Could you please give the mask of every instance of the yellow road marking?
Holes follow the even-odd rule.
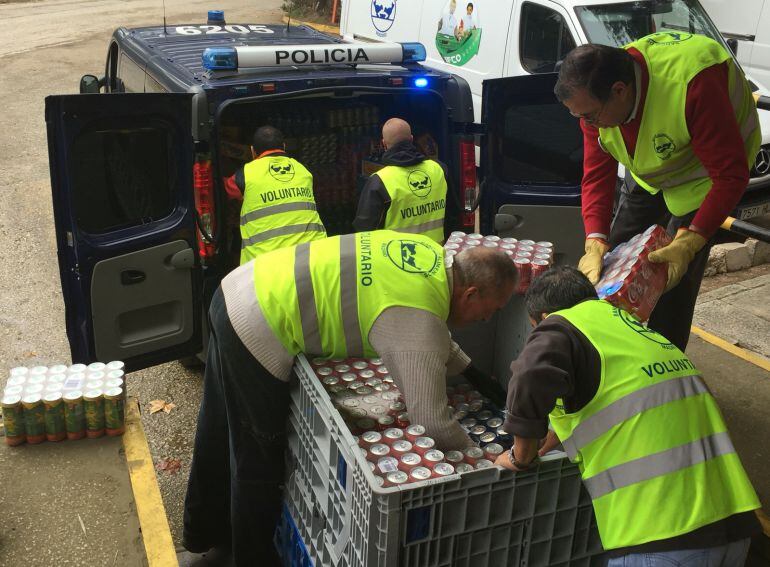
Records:
[[[727,341],[696,326],[691,326],[692,333],[706,341],[730,353],[767,371],[770,371],[770,360],[762,356],[732,344]]]
[[[165,510],[160,493],[152,459],[142,425],[138,405],[132,397],[126,405],[126,430],[123,436],[123,445],[125,450],[133,492],[149,567],[178,567],[178,562]]]

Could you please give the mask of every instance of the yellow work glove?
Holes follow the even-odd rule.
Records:
[[[677,285],[686,272],[689,264],[695,256],[706,244],[706,239],[699,234],[688,229],[682,228],[677,233],[674,239],[669,245],[649,253],[648,260],[653,263],[668,263],[668,278],[665,290],[666,292]]]
[[[609,249],[609,245],[605,240],[597,238],[588,238],[585,242],[585,254],[580,260],[578,264],[578,269],[585,275],[593,285],[598,284],[601,274],[603,257]]]

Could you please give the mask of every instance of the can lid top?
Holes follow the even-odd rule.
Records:
[[[49,392],[42,398],[46,402],[53,402],[62,400],[63,397],[61,392]]]
[[[87,365],[87,369],[93,371],[99,371],[103,370],[106,366],[107,365],[101,362],[94,362]]]
[[[116,378],[123,378],[125,374],[123,370],[119,369],[114,369],[116,370],[111,370],[106,374],[107,378],[113,379]]]
[[[117,398],[122,397],[123,391],[123,389],[119,387],[114,387],[107,389],[104,391],[104,395],[111,398]]]
[[[19,403],[22,399],[23,398],[19,395],[5,395],[2,399],[2,404],[5,405],[15,405]]]
[[[34,404],[39,402],[43,399],[39,393],[32,393],[26,395],[22,398],[22,402],[28,404]]]
[[[49,368],[48,371],[49,374],[61,374],[67,371],[67,367],[68,366],[59,364],[60,365],[55,365]]]
[[[70,373],[81,373],[87,369],[86,365],[78,363],[69,366],[68,371]]]
[[[108,363],[107,363],[106,367],[110,370],[123,370],[125,366],[124,362],[123,361],[119,361],[115,360],[117,361],[112,361]]]
[[[89,398],[93,399],[98,398],[102,396],[102,390],[98,388],[94,388],[96,389],[91,389],[86,391],[84,395],[85,398]]]
[[[13,376],[18,376],[25,375],[29,373],[29,369],[26,367],[15,367],[10,370],[10,375]]]
[[[83,392],[80,390],[73,390],[64,394],[64,399],[71,400],[75,400],[83,397]]]

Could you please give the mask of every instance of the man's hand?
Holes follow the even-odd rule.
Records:
[[[601,276],[603,255],[609,250],[609,245],[604,239],[596,238],[588,238],[585,242],[585,254],[580,260],[578,264],[578,268],[588,279],[594,286],[598,283]]]
[[[505,451],[497,457],[494,464],[513,471],[518,471],[521,470],[514,466],[510,459],[508,451]]]
[[[489,399],[493,404],[499,408],[505,408],[507,394],[500,384],[492,377],[486,375],[471,364],[464,370],[462,374],[481,394]]]
[[[557,447],[561,443],[557,436],[553,430],[549,430],[546,436],[542,441],[540,447],[538,451],[538,456],[542,457],[543,456]]]
[[[648,258],[651,263],[668,263],[668,278],[665,290],[667,292],[677,285],[686,272],[689,264],[695,256],[706,244],[706,239],[699,234],[686,228],[681,228],[677,233],[675,238],[669,245],[649,253]]]

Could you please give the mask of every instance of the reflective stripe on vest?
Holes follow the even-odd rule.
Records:
[[[313,182],[311,173],[295,160],[283,155],[269,155],[252,161],[244,166],[245,189],[240,221],[241,243],[241,260],[242,264],[268,251],[325,237],[325,230],[317,212],[312,190]]]
[[[648,69],[649,83],[634,155],[629,155],[619,127],[599,128],[601,147],[626,167],[641,186],[653,195],[661,190],[668,209],[674,214],[680,216],[697,209],[711,188],[712,182],[706,169],[694,153],[684,111],[687,89],[692,78],[705,68],[726,62],[728,66],[728,87],[731,104],[744,142],[748,168],[753,164],[761,140],[757,111],[750,87],[743,73],[726,50],[712,39],[694,34],[671,32],[659,32],[640,39],[624,47],[637,49],[644,58]]]
[[[260,305],[271,307],[263,310],[264,316],[276,336],[291,355],[301,352],[332,357],[376,356],[368,340],[369,331],[380,313],[391,306],[412,307],[428,311],[446,321],[449,310],[449,289],[443,261],[443,248],[428,237],[404,235],[390,231],[374,231],[333,237],[302,244],[264,254],[255,260],[253,274],[255,291]]]
[[[603,301],[590,300],[556,313],[569,321],[597,350],[601,363],[600,385],[594,397],[581,409],[570,414],[556,407],[550,416],[551,424],[571,460],[578,462],[585,485],[592,499],[603,547],[612,549],[675,537],[735,514],[757,508],[760,503],[731,443],[717,404],[695,367],[685,354],[660,335],[644,327],[629,314]]]
[[[447,185],[442,166],[433,160],[425,160],[413,166],[387,166],[375,173],[381,180],[391,200],[384,223],[384,229],[413,234],[423,234],[440,243],[444,240],[444,221],[446,205]]]

